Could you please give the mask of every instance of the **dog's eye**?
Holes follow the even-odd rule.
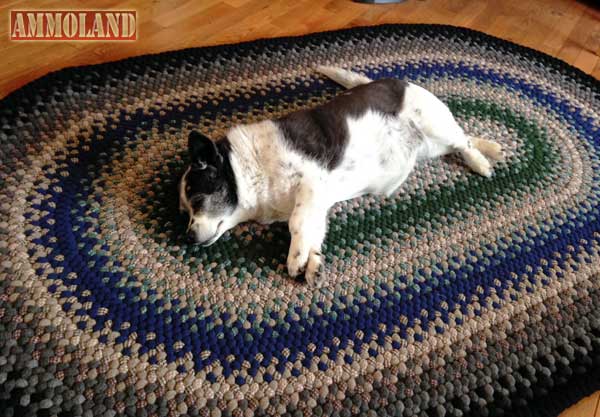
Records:
[[[191,190],[191,186],[187,185],[186,188],[186,192],[190,192]]]
[[[202,211],[203,205],[203,201],[201,200],[197,201],[196,201],[192,204],[192,208],[194,212],[197,212]]]

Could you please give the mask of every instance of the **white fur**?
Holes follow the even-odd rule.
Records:
[[[500,152],[499,145],[489,141],[471,141],[456,122],[447,106],[428,91],[410,83],[406,89],[403,108],[394,118],[370,110],[360,117],[347,119],[349,140],[341,163],[331,171],[291,148],[275,123],[268,121],[233,128],[228,134],[232,149],[230,157],[237,184],[239,204],[233,214],[226,219],[224,230],[244,221],[255,220],[265,223],[288,221],[292,238],[287,261],[289,274],[295,276],[304,271],[307,282],[314,285],[319,284],[321,261],[320,249],[326,234],[328,209],[335,203],[369,193],[389,195],[405,181],[417,162],[458,151],[474,171],[487,176],[491,175],[491,164],[475,146],[479,145],[496,157]],[[321,66],[319,71],[348,88],[370,82],[367,77],[345,70]]]

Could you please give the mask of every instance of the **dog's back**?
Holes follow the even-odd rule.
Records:
[[[396,117],[402,108],[407,83],[396,79],[383,79],[354,87],[346,91],[324,104],[311,109],[296,111],[279,119],[275,122],[281,130],[285,139],[294,149],[319,161],[330,171],[335,169],[341,162],[349,140],[348,120],[360,118],[369,111],[373,111],[387,117]]]

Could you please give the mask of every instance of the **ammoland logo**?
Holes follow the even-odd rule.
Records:
[[[39,11],[28,11],[12,10],[10,14],[10,39],[18,41],[47,40],[71,40],[88,41],[93,40],[131,41],[137,39],[137,16],[135,11],[76,11],[72,10],[64,11],[55,10]]]

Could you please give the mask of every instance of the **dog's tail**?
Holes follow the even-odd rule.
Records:
[[[372,80],[365,76],[361,74],[340,68],[336,67],[328,66],[319,66],[315,69],[319,72],[332,80],[348,89],[361,85],[366,84],[371,82]]]

